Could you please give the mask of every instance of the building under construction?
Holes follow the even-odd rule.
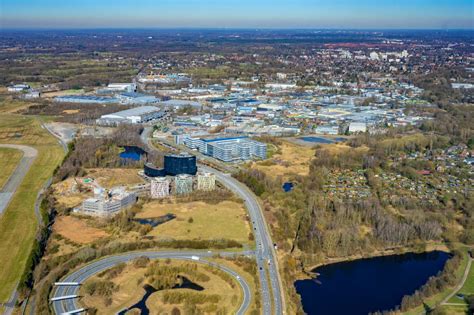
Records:
[[[180,174],[182,175],[177,175],[175,178],[175,193],[178,195],[184,195],[192,193],[193,189],[193,178],[191,175],[185,174]]]
[[[164,198],[170,195],[170,180],[165,177],[158,177],[151,180],[151,197],[155,199]]]
[[[215,174],[207,172],[203,172],[205,173],[198,173],[197,178],[197,189],[199,190],[206,191],[210,191],[214,190],[216,185],[215,183],[216,177],[215,179]]]

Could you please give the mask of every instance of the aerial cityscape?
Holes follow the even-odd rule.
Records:
[[[0,0],[0,314],[159,314],[168,315],[229,314],[265,315],[414,314],[474,314],[474,4],[473,0],[409,1],[334,1],[232,0],[116,1]]]

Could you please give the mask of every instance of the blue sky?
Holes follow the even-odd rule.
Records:
[[[10,0],[9,0],[0,0],[0,27],[5,28],[82,28],[115,27],[127,28],[134,27],[142,28],[163,27],[227,27],[250,28],[260,27],[279,28],[434,28],[438,29],[455,28],[474,28],[474,0]]]

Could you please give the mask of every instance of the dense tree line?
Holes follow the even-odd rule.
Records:
[[[158,154],[154,153],[146,153],[146,155],[141,161],[125,160],[120,158],[121,147],[126,146],[134,146],[145,149],[140,137],[143,127],[131,125],[121,125],[116,128],[112,135],[103,138],[87,137],[82,137],[75,140],[70,145],[69,154],[55,175],[55,181],[61,181],[71,176],[85,176],[87,168],[101,168],[130,167],[135,168],[142,167],[146,160],[154,162],[161,161],[162,157]]]

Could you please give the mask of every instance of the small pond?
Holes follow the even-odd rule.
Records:
[[[118,315],[124,315],[133,309],[138,309],[141,315],[149,315],[150,311],[147,306],[146,303],[148,299],[151,295],[159,290],[148,284],[147,284],[142,288],[146,291],[144,295],[140,301],[126,309],[119,312]],[[177,284],[171,289],[189,289],[199,291],[203,291],[204,289],[203,287],[191,281],[187,278],[183,276],[178,276],[179,284]]]
[[[155,218],[145,218],[135,219],[133,220],[143,225],[147,225],[146,224],[153,226],[151,227],[155,227],[162,224],[172,220],[176,218],[176,215],[171,213]]]
[[[294,186],[294,184],[290,182],[285,182],[282,186],[283,191],[285,192],[289,192],[293,190]]]
[[[139,147],[135,146],[125,146],[121,147],[124,151],[119,154],[119,157],[125,160],[140,161],[142,157],[142,156],[146,154],[146,151],[145,151]]]

